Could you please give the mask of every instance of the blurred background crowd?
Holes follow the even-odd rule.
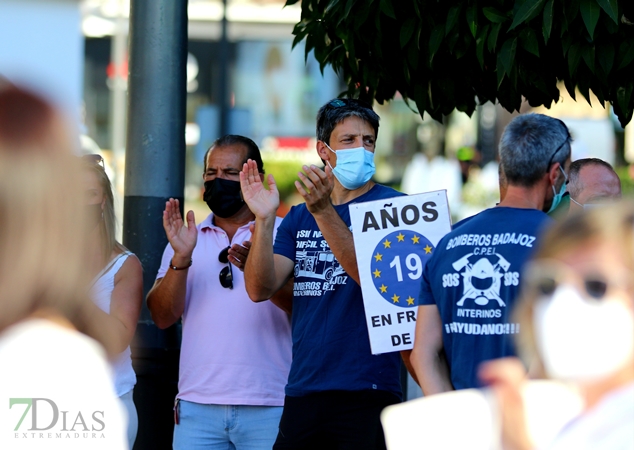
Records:
[[[186,184],[186,209],[205,212],[200,183],[203,155],[213,140],[225,132],[249,136],[261,147],[267,172],[275,174],[283,199],[282,213],[291,205],[298,203],[293,183],[302,164],[316,161],[314,134],[314,115],[320,105],[344,90],[345,86],[329,66],[322,71],[311,53],[304,58],[304,41],[292,49],[292,28],[300,19],[300,4],[283,8],[284,0],[190,0],[188,5],[187,112],[185,136],[187,147]],[[122,209],[125,144],[129,0],[1,0],[0,5],[0,38],[13,44],[0,46],[0,72],[7,77],[34,81],[76,118],[81,133],[83,152],[101,154],[115,186],[117,217],[122,218]],[[387,104],[374,106],[382,121],[376,151],[377,181],[411,193],[447,188],[453,220],[460,220],[495,204],[497,200],[497,143],[504,127],[514,116],[491,102],[480,106],[472,117],[456,111],[441,122],[414,113],[404,101],[397,99]],[[621,178],[624,196],[629,196],[634,189],[629,167],[634,160],[634,125],[623,129],[607,104],[603,105],[595,98],[591,106],[578,95],[576,102],[561,88],[561,100],[550,109],[522,106],[521,112],[539,112],[564,120],[574,138],[572,160],[594,156],[612,164]],[[228,124],[221,125],[219,99],[222,92],[228,93],[230,107]],[[226,33],[222,31],[223,17],[226,21]]]

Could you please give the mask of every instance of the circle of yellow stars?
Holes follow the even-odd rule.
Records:
[[[397,306],[406,307],[416,306],[415,294],[417,296],[420,285],[420,278],[413,280],[406,275],[408,270],[405,265],[405,258],[413,252],[419,256],[423,264],[431,257],[433,249],[430,241],[420,234],[409,230],[390,233],[375,248],[371,265],[372,275],[375,286],[382,297]],[[396,275],[396,267],[389,267],[396,256],[400,256],[403,279],[399,282]]]

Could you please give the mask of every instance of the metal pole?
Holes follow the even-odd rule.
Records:
[[[118,220],[117,227],[117,240],[122,240],[121,229],[121,220],[123,216],[123,172],[125,153],[125,142],[127,81],[123,72],[126,57],[127,43],[128,37],[124,15],[124,7],[123,0],[116,2],[117,14],[115,21],[115,32],[112,38],[111,59],[114,69],[111,88],[110,103],[111,147],[113,157],[112,164],[114,171],[113,187],[115,199],[115,214]]]
[[[227,33],[228,24],[227,17],[227,6],[228,0],[223,0],[223,12],[221,24],[221,36],[219,52],[220,68],[218,89],[217,93],[218,97],[220,116],[220,137],[229,133],[229,90],[230,92],[228,77],[229,53],[229,47]]]
[[[153,284],[167,240],[162,225],[162,213],[166,200],[171,197],[184,200],[185,149],[184,133],[185,127],[187,33],[187,0],[131,0],[130,23],[128,130],[127,134],[123,239],[124,245],[138,255],[144,268],[144,294],[148,292]],[[139,429],[134,449],[171,449],[173,426],[172,406],[178,377],[178,330],[175,326],[165,331],[159,330],[151,320],[149,312],[144,305],[132,351],[137,379],[134,396],[139,416]]]

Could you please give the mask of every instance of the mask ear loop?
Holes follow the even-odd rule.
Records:
[[[322,141],[324,144],[331,152],[336,154],[336,153],[327,143]],[[331,170],[334,170],[328,159],[327,163],[329,167],[330,165]]]

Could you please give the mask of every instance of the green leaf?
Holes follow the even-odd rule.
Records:
[[[451,53],[454,51],[454,48],[460,37],[466,36],[464,35],[466,34],[453,33],[449,35],[445,41]]]
[[[570,78],[565,76],[564,80],[564,84],[568,92],[572,99],[576,101],[576,91],[574,81]]]
[[[345,7],[344,16],[346,18],[348,18],[356,0],[348,0]]]
[[[615,50],[614,46],[610,45],[603,45],[599,47],[597,55],[599,63],[606,75],[610,73],[614,64]]]
[[[563,12],[563,17],[565,21],[567,30],[568,25],[572,24],[576,17],[579,11],[581,0],[566,0],[566,2],[562,2],[564,11]]]
[[[616,102],[619,107],[621,111],[630,113],[626,115],[628,115],[630,119],[632,114],[630,103],[632,92],[634,88],[634,84],[631,82],[626,86],[621,86],[617,89],[616,94]]]
[[[505,14],[493,7],[487,7],[483,8],[483,13],[487,19],[493,23],[501,23],[508,19],[506,14]]]
[[[593,45],[585,45],[582,50],[582,56],[584,61],[593,74],[594,74],[595,66],[595,46]]]
[[[427,107],[427,95],[421,83],[417,83],[414,88],[414,100],[419,113],[422,118]]]
[[[630,41],[628,42],[623,42],[620,46],[619,50],[618,59],[620,62],[618,69],[622,69],[630,64],[634,58],[634,41]]]
[[[390,0],[381,0],[380,3],[380,8],[383,13],[387,16],[391,18],[396,20],[396,16],[392,5],[392,1]]]
[[[595,95],[599,101],[600,105],[605,109],[605,105],[606,101],[605,96],[602,90],[599,84],[599,86],[593,86],[592,91]]]
[[[501,24],[496,24],[492,26],[491,32],[488,39],[487,46],[489,52],[494,53],[496,47],[498,35],[501,27]]]
[[[582,17],[591,39],[594,39],[594,32],[599,18],[600,12],[600,8],[596,0],[581,0],[580,10]]]
[[[331,0],[329,4],[327,6],[324,11],[324,15],[326,15],[332,13],[334,9],[338,7],[339,5],[340,0]]]
[[[449,9],[445,26],[445,35],[448,35],[450,32],[454,27],[457,22],[461,8],[461,7],[462,6],[458,5]]]
[[[417,45],[410,44],[407,52],[407,56],[410,66],[412,70],[416,70],[418,67],[420,52],[417,46]]]
[[[540,12],[542,7],[544,3],[544,0],[525,0],[515,15],[511,26],[508,31],[513,29],[522,23],[531,19],[535,17]]]
[[[577,43],[571,45],[568,51],[567,55],[569,70],[570,77],[574,77],[575,73],[578,67],[579,63],[581,59],[581,45]]]
[[[481,30],[478,34],[476,41],[476,55],[481,69],[485,68],[484,67],[484,49],[487,39],[487,35],[490,27],[487,23]]]
[[[501,96],[505,93],[499,91],[500,88],[504,79],[506,73],[505,70],[503,62],[502,64],[501,56],[499,53],[496,64],[497,84],[498,91],[497,94],[496,94],[501,103]]]
[[[537,36],[535,32],[532,28],[525,28],[520,34],[520,41],[524,49],[536,56],[539,57],[539,45],[537,40]]]
[[[429,43],[429,60],[430,64],[431,64],[435,55],[441,44],[444,37],[444,26],[441,24],[437,24],[432,31],[430,36]]]
[[[510,74],[514,64],[515,57],[517,45],[517,38],[509,38],[503,44],[498,57],[501,61],[506,73]]]
[[[472,38],[465,34],[463,34],[462,39],[458,39],[453,53],[456,60],[462,58],[469,50],[473,42]]]
[[[478,11],[477,4],[474,4],[468,7],[466,11],[466,17],[469,28],[473,37],[475,38],[477,29],[477,13]]]
[[[416,17],[420,19],[421,18],[420,9],[417,1],[415,1],[414,0],[413,5],[415,11]]]
[[[562,49],[562,54],[566,55],[568,51],[573,42],[573,39],[570,33],[566,33],[561,39]]]
[[[614,23],[618,24],[618,7],[617,0],[596,0],[599,5],[614,22]]]
[[[418,28],[417,28],[415,40],[417,49],[420,50],[421,46],[420,45],[420,39],[422,32],[422,26],[419,24]]]
[[[588,81],[585,77],[580,77],[578,83],[577,87],[579,91],[585,99],[591,108],[593,106],[591,100],[590,89],[588,83],[587,85]]]
[[[360,8],[357,15],[356,15],[354,23],[354,29],[358,31],[361,27],[361,26],[365,24],[368,19],[369,13],[370,15],[371,8],[367,7]],[[377,14],[377,18],[378,16],[380,14]]]
[[[544,8],[543,15],[543,30],[544,42],[547,44],[551,33],[553,20],[553,8],[554,0],[548,0]]]
[[[401,48],[404,48],[411,38],[415,30],[416,26],[416,21],[414,17],[409,17],[401,27],[400,36],[400,42]]]
[[[297,3],[300,0],[288,0],[286,1],[284,6],[289,6]]]

